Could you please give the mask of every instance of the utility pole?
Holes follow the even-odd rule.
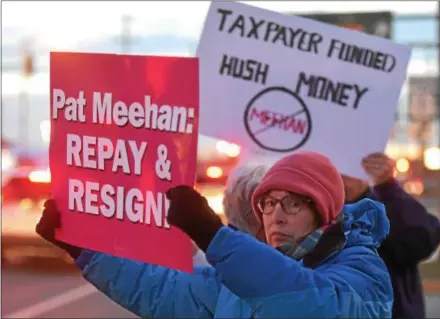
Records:
[[[121,54],[125,54],[129,53],[131,45],[131,29],[132,17],[128,15],[124,15],[123,17],[122,15],[121,45]]]
[[[28,40],[24,44],[22,54],[22,77],[23,83],[21,89],[19,93],[19,117],[21,124],[19,124],[19,140],[25,147],[29,147],[29,128],[30,122],[29,111],[30,113],[29,104],[28,89],[29,82],[34,72],[34,56]]]
[[[438,128],[438,142],[437,144],[440,149],[440,3],[438,0],[437,2],[437,17],[436,15],[437,21],[437,50],[438,54],[437,67],[437,90],[436,94],[437,108],[437,119],[439,127]]]
[[[440,149],[440,3],[438,0],[437,3],[437,50],[438,54],[437,65],[437,92],[436,97],[437,111],[438,133],[438,141],[437,145]],[[437,213],[440,214],[440,196],[438,199],[438,204]],[[437,187],[438,187],[440,194],[440,182]]]

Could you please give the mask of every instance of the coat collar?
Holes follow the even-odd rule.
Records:
[[[313,250],[304,256],[303,261],[303,265],[308,268],[314,269],[325,261],[329,256],[338,251],[342,250],[346,242],[346,238],[343,229],[343,222],[341,221],[329,226],[323,234],[317,244]]]

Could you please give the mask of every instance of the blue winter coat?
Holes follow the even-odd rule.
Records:
[[[393,293],[389,275],[383,262],[377,254],[377,248],[389,231],[389,224],[383,205],[368,198],[360,202],[345,206],[345,218],[341,225],[342,244],[332,248],[330,244],[338,236],[337,232],[322,238],[314,250],[319,248],[325,255],[317,264],[307,260],[310,268],[306,267],[306,258],[298,262],[250,236],[225,226],[219,230],[208,248],[207,257],[212,266],[196,267],[193,275],[158,266],[119,258],[106,254],[83,251],[76,263],[82,268],[84,277],[102,292],[123,307],[141,317],[158,318],[390,318],[393,300]]]

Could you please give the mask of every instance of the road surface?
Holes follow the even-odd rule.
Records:
[[[35,271],[28,269],[23,269],[11,270],[6,268],[2,270],[2,318],[139,318],[128,312],[99,292],[82,278],[78,272],[64,269],[56,270]]]
[[[36,271],[21,267],[12,270],[8,268],[2,268],[2,318],[138,318],[118,306],[89,284],[75,271],[63,269],[47,269],[45,264],[45,270]],[[428,295],[427,300],[428,319],[438,317],[440,313],[440,295]]]

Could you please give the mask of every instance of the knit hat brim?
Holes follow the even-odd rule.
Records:
[[[282,190],[291,192],[310,198],[314,203],[321,218],[323,223],[327,224],[331,222],[329,214],[328,215],[329,208],[322,205],[323,201],[318,198],[319,197],[326,196],[326,202],[334,205],[332,196],[322,184],[311,176],[300,170],[289,167],[280,167],[280,168],[269,173],[265,176],[260,184],[252,195],[252,206],[258,220],[262,223],[262,218],[257,205],[259,198],[266,193],[272,190]]]

